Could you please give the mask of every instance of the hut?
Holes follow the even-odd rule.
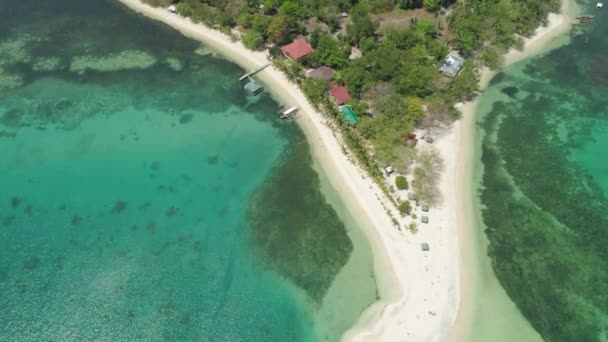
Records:
[[[350,106],[342,106],[341,109],[342,114],[345,121],[349,124],[354,126],[355,125],[359,122],[359,119],[357,115],[352,109]]]
[[[349,93],[348,89],[343,86],[333,86],[329,91],[330,94],[336,104],[341,105],[342,105],[351,99],[350,93]]]
[[[413,201],[416,200],[415,194],[411,192],[409,192],[407,197],[409,198],[407,199]]]
[[[417,138],[416,134],[411,133],[406,137],[405,142],[405,144],[408,145],[415,145],[417,142]]]
[[[421,210],[424,212],[428,212],[429,210],[429,206],[426,204],[422,204],[421,206]]]
[[[455,52],[451,52],[453,53],[448,54],[444,60],[444,64],[440,67],[440,71],[447,76],[452,77],[456,76],[462,67],[464,63],[464,59]]]
[[[171,5],[166,9],[170,12],[173,13],[177,13],[177,7],[175,5]]]
[[[429,223],[429,218],[426,216],[422,216],[421,218],[421,222],[426,224]]]
[[[244,85],[245,90],[254,95],[258,95],[260,93],[264,90],[263,86],[251,78],[250,78],[248,82]]]
[[[598,8],[603,8],[603,3],[599,2],[596,4],[597,9]]]
[[[421,250],[424,251],[429,251],[430,249],[430,247],[428,243],[421,243]]]
[[[281,47],[281,51],[283,55],[287,57],[298,61],[304,58],[315,50],[304,40],[296,39],[291,43]]]
[[[391,165],[384,167],[384,170],[387,176],[390,176],[394,171],[394,170]]]
[[[433,138],[432,137],[427,135],[425,138],[425,141],[430,144],[434,142]]]
[[[327,82],[331,80],[333,75],[335,71],[331,68],[326,66],[321,66],[321,67],[308,71],[307,76],[312,79],[319,80]]]

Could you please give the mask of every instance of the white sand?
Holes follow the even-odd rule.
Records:
[[[343,154],[339,136],[326,125],[324,117],[312,108],[301,91],[280,72],[273,67],[269,67],[257,75],[282,102],[301,107],[298,122],[303,129],[311,145],[313,156],[336,189],[341,193],[346,204],[364,229],[374,251],[374,268],[381,299],[365,312],[356,327],[346,333],[344,339],[351,341],[435,341],[447,339],[457,315],[460,301],[460,231],[467,228],[467,217],[458,213],[462,204],[462,182],[470,146],[470,132],[475,107],[473,103],[463,105],[463,120],[438,139],[431,147],[421,141],[420,148],[437,148],[443,160],[444,166],[440,181],[443,198],[440,208],[431,208],[428,224],[419,224],[419,233],[413,234],[395,229],[384,209],[389,202],[375,184]],[[226,35],[159,8],[153,8],[143,4],[138,0],[118,0],[128,7],[153,19],[161,21],[178,30],[185,35],[201,41],[223,54],[227,58],[250,70],[266,63],[267,53],[250,51],[238,42],[232,42]],[[551,26],[538,33],[538,37],[545,36],[556,28],[554,23],[561,21],[561,16],[551,16]],[[419,246],[423,242],[430,244],[430,252],[423,252]],[[524,55],[513,52],[509,59],[513,60]],[[541,37],[530,41],[529,47],[540,42]],[[483,72],[487,83],[489,73]],[[394,215],[398,216],[395,209],[391,207]],[[462,314],[458,322],[465,320]]]

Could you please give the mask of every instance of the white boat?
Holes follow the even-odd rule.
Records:
[[[290,107],[282,112],[281,114],[281,118],[284,119],[294,117],[297,112],[300,109],[297,107]]]

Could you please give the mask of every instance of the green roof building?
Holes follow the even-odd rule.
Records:
[[[356,113],[352,110],[350,106],[342,106],[341,109],[342,114],[346,122],[352,125],[356,125],[359,121],[359,119]]]

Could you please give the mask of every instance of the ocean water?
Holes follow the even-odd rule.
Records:
[[[595,16],[592,24],[576,26],[571,33],[571,42],[540,57],[511,66],[496,76],[482,98],[479,125],[483,133],[481,137],[483,174],[479,191],[483,223],[488,240],[488,252],[496,277],[521,314],[545,341],[604,341],[608,339],[608,206],[608,62],[607,13],[588,5],[582,10]],[[539,337],[527,334],[532,340]]]
[[[254,98],[244,93],[237,81],[242,69],[214,55],[211,51],[161,25],[130,13],[114,2],[65,0],[42,3],[28,0],[15,3],[0,1],[0,176],[0,341],[164,340],[231,341],[335,341],[377,297],[370,256],[362,239],[354,239],[358,227],[340,206],[339,198],[321,193],[322,176],[315,171],[306,140],[297,126],[278,121],[279,104],[266,94]],[[343,294],[356,293],[355,299]]]

